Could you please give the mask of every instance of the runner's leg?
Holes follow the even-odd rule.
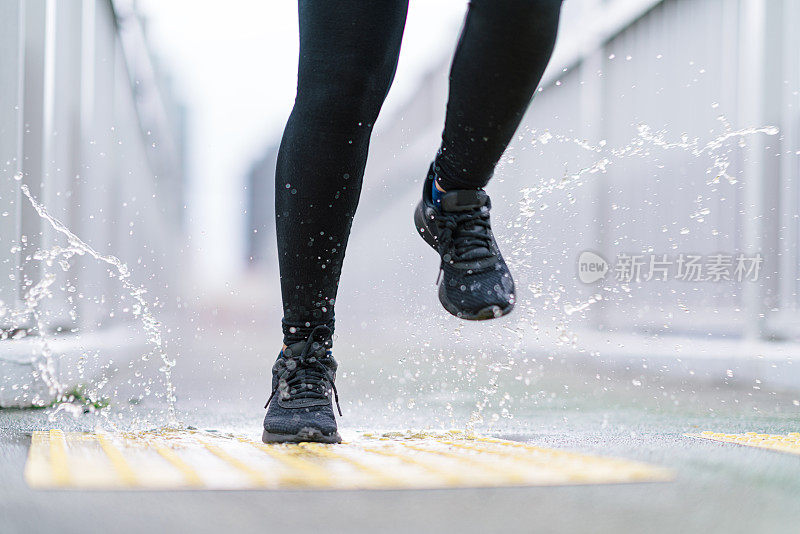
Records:
[[[472,0],[451,67],[448,105],[441,146],[435,162],[437,182],[444,190],[483,188],[492,176],[496,165],[518,127],[540,81],[554,48],[562,0]]]
[[[371,131],[395,73],[407,11],[407,0],[299,0],[300,45],[297,96],[280,145],[276,173],[276,223],[284,317],[284,344],[305,340],[313,326],[323,324],[333,327],[335,300],[347,241],[359,197]]]

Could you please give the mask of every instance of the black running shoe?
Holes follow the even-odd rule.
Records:
[[[340,443],[341,438],[337,431],[331,396],[335,398],[338,411],[341,416],[335,384],[335,374],[338,366],[330,352],[332,331],[326,326],[322,325],[314,328],[306,341],[291,344],[280,353],[273,367],[272,392],[265,406],[268,410],[264,421],[263,442],[307,442]]]
[[[439,300],[447,311],[461,319],[480,320],[496,318],[509,313],[513,308],[515,300],[515,286],[508,268],[501,255],[491,230],[489,215],[491,205],[489,197],[484,190],[452,190],[443,194],[440,208],[434,203],[431,192],[434,178],[433,165],[424,183],[422,199],[417,206],[414,216],[416,228],[424,240],[441,255],[441,269],[438,290]]]

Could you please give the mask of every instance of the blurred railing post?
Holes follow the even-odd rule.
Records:
[[[122,200],[113,196],[116,181],[128,179],[114,167],[119,149],[116,132],[122,125],[115,124],[115,80],[118,67],[116,29],[110,1],[85,0],[83,24],[85,24],[82,50],[83,69],[81,110],[83,138],[81,144],[82,167],[73,186],[76,205],[81,208],[71,217],[76,230],[88,240],[112,248],[107,251],[117,255],[119,235],[114,235],[114,230],[120,223],[115,215]],[[108,320],[111,304],[103,296],[108,295],[114,281],[107,275],[107,267],[89,258],[82,258],[78,261],[80,276],[77,287],[84,295],[79,304],[80,327],[91,328]]]
[[[24,5],[22,0],[10,0],[0,2],[0,247],[0,302],[0,310],[5,306],[13,309],[18,303],[18,280],[19,252],[12,252],[12,247],[18,243],[20,231],[20,192],[15,176],[22,168],[23,103],[22,98],[22,79],[24,55]],[[0,316],[0,328],[12,327],[7,316]]]
[[[782,121],[782,150],[785,154],[780,161],[780,202],[779,244],[780,256],[779,301],[780,315],[775,326],[779,330],[785,330],[787,335],[800,336],[800,311],[798,307],[798,280],[800,280],[800,255],[797,250],[800,231],[800,164],[797,152],[800,151],[800,96],[797,91],[800,86],[800,59],[797,53],[784,53],[781,59],[783,73],[780,86],[780,108],[785,114]],[[800,3],[795,0],[784,0],[781,27],[783,41],[780,48],[786,51],[800,51],[800,33],[796,30],[800,19]]]
[[[80,108],[81,70],[82,2],[61,2],[54,0],[47,0],[49,38],[46,65],[45,89],[46,93],[44,143],[47,156],[43,168],[41,199],[54,214],[69,222],[75,209],[74,180],[80,173]],[[54,291],[45,304],[52,329],[66,329],[75,326],[71,316],[72,308],[67,291]],[[48,225],[42,225],[43,247],[50,248],[60,243],[62,238]],[[75,275],[57,269],[55,287],[74,285]]]
[[[739,89],[738,116],[743,124],[762,124],[764,114],[762,64],[764,58],[765,20],[765,0],[742,0],[740,4],[739,25],[739,34],[740,46],[738,52],[739,58],[738,83]],[[750,139],[748,148],[745,153],[743,194],[742,249],[745,254],[752,255],[762,252],[763,210],[762,194],[763,176],[761,172],[759,159],[764,147],[761,138]],[[752,338],[760,337],[764,320],[761,287],[757,284],[744,284],[742,291],[743,308],[746,314],[744,330],[746,336]]]
[[[46,95],[45,90],[45,56],[47,48],[47,11],[46,0],[25,0],[25,13],[24,98],[23,108],[24,126],[23,136],[22,167],[23,179],[33,195],[40,197],[43,180],[44,162],[47,158],[44,140]],[[20,295],[23,299],[32,284],[40,279],[40,262],[26,261],[26,257],[30,256],[42,245],[41,220],[36,213],[21,206],[21,257],[19,287]]]
[[[791,202],[785,204],[785,195],[780,188],[781,171],[779,162],[775,156],[785,144],[785,139],[756,136],[748,139],[743,161],[744,181],[742,188],[744,216],[743,225],[743,251],[749,255],[759,254],[764,258],[763,277],[756,283],[746,283],[743,288],[743,305],[747,315],[744,327],[745,336],[755,339],[768,335],[767,326],[782,300],[780,290],[786,280],[796,278],[796,269],[790,268],[781,260],[785,247],[781,242],[781,224],[785,219],[778,214],[778,210],[792,210]],[[763,0],[742,0],[740,4],[739,35],[739,121],[745,125],[768,125],[783,126],[781,88],[784,77],[782,71],[782,55],[793,55],[783,47],[782,20],[783,2]]]

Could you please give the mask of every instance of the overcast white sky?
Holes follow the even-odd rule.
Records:
[[[265,147],[277,142],[292,106],[296,81],[297,49],[297,7],[294,1],[227,0],[223,3],[188,0],[139,0],[139,8],[148,16],[150,37],[154,50],[174,76],[178,92],[189,107],[188,170],[189,174],[188,215],[198,275],[208,282],[220,284],[233,277],[244,264],[244,175]],[[425,0],[411,2],[397,77],[384,110],[389,112],[412,91],[417,79],[444,54],[452,53],[466,7],[466,0]]]

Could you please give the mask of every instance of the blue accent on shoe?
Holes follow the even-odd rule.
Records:
[[[440,191],[436,186],[436,182],[434,178],[431,183],[431,195],[433,203],[436,207],[441,208],[441,201],[446,192]]]

